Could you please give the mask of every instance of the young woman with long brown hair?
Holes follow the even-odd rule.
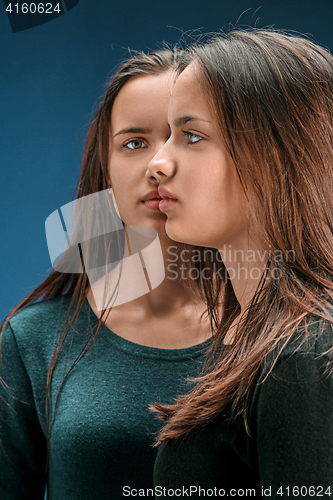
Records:
[[[187,389],[187,378],[198,373],[201,355],[209,343],[210,325],[204,314],[205,306],[198,294],[185,287],[189,274],[177,273],[175,265],[170,270],[166,264],[164,281],[148,293],[114,307],[98,308],[86,266],[87,262],[84,257],[82,263],[83,272],[60,272],[63,259],[41,285],[17,306],[4,320],[1,340],[0,449],[0,496],[6,500],[21,498],[42,499],[47,483],[47,498],[63,500],[93,498],[123,498],[128,492],[151,487],[155,452],[151,446],[159,421],[149,412],[148,405],[156,401],[167,402]],[[107,193],[111,185],[121,218],[125,226],[148,226],[157,232],[165,261],[176,262],[180,249],[167,237],[164,229],[166,217],[158,208],[157,181],[144,177],[148,163],[168,137],[167,113],[173,66],[179,51],[162,50],[147,55],[139,54],[124,64],[113,77],[89,130],[78,188],[77,205],[93,194]]]
[[[173,240],[219,249],[225,270],[223,279],[216,288],[208,274],[202,282],[215,328],[208,366],[191,391],[173,404],[155,407],[166,422],[157,440],[160,446],[155,468],[156,492],[168,496],[269,496],[273,498],[298,497],[330,497],[333,493],[333,384],[332,365],[333,343],[332,323],[333,229],[333,58],[327,50],[304,38],[274,30],[236,30],[190,49],[180,64],[169,107],[170,138],[148,165],[147,178],[159,180],[160,209],[167,214],[166,231]]]

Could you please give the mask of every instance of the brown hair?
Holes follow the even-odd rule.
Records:
[[[147,54],[139,53],[123,64],[117,71],[109,83],[104,97],[90,126],[86,141],[77,194],[78,199],[93,193],[101,191],[110,187],[108,168],[110,128],[111,122],[111,114],[114,101],[122,87],[131,79],[139,76],[163,73],[172,69],[181,52],[177,48],[158,50]],[[35,302],[41,299],[47,299],[67,294],[72,294],[71,300],[64,325],[59,336],[54,355],[49,370],[47,380],[47,390],[46,409],[48,442],[51,430],[50,417],[50,392],[52,376],[56,365],[60,350],[70,330],[74,333],[73,325],[75,325],[86,297],[87,290],[89,283],[86,272],[81,274],[71,273],[63,273],[53,270],[45,280],[13,309],[9,313],[1,324],[1,331],[14,313],[28,304]],[[73,365],[64,375],[63,382],[78,362],[92,347],[98,335],[103,321],[108,313],[105,309],[98,322],[92,331],[86,343],[78,355]],[[56,404],[60,393],[59,389]]]
[[[222,298],[222,317],[217,310],[219,286],[215,290],[209,280],[203,283],[210,313],[215,319],[216,329],[210,354],[209,367],[200,378],[192,391],[169,406],[158,405],[154,408],[166,422],[157,441],[183,436],[198,426],[203,426],[223,415],[231,419],[242,417],[248,433],[247,414],[250,400],[261,368],[269,352],[276,347],[277,355],[290,340],[297,327],[304,320],[307,333],[305,317],[312,312],[333,323],[329,305],[332,299],[333,247],[333,59],[329,52],[307,39],[272,30],[253,29],[249,30],[234,30],[223,36],[219,36],[200,46],[193,46],[179,65],[178,73],[194,60],[198,79],[203,84],[214,110],[217,114],[225,146],[233,161],[251,208],[251,226],[270,253],[270,258],[258,289],[238,328],[232,345],[218,355],[228,329],[240,310],[229,279],[220,283]],[[293,258],[272,258],[279,252],[285,257],[291,250]]]

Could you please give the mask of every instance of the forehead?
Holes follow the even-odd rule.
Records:
[[[129,121],[134,121],[148,118],[164,113],[167,119],[167,111],[170,98],[173,81],[173,77],[171,71],[167,71],[156,75],[146,75],[134,77],[125,84],[119,92],[114,102],[111,117],[111,126],[125,124]]]
[[[189,113],[189,110],[199,109],[206,114],[211,114],[212,111],[209,102],[209,97],[204,87],[202,80],[200,77],[200,70],[196,62],[192,62],[177,78],[174,84],[170,101],[169,114]]]

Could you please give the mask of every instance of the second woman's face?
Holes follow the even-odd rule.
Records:
[[[211,247],[221,249],[225,245],[230,244],[239,248],[246,246],[248,235],[248,204],[234,165],[225,148],[216,116],[209,102],[209,98],[200,84],[196,67],[192,64],[181,73],[173,87],[169,108],[168,119],[171,130],[170,138],[151,161],[147,173],[147,179],[157,178],[159,182],[159,192],[165,198],[160,204],[160,209],[167,214],[166,231],[171,239],[195,245]]]
[[[146,75],[133,78],[124,85],[117,96],[112,109],[109,168],[111,183],[121,218],[129,226],[149,226],[154,228],[159,232],[160,236],[165,233],[165,225],[166,215],[159,210],[160,198],[157,191],[158,183],[155,179],[148,179],[145,175],[148,164],[151,159],[165,143],[170,133],[167,120],[168,106],[170,98],[172,81],[171,71],[156,75]]]

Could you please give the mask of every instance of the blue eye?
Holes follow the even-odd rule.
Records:
[[[194,144],[202,140],[203,138],[200,136],[196,134],[186,131],[182,131],[184,135],[185,135],[189,138],[188,139],[187,143],[190,144]]]
[[[147,145],[143,140],[137,139],[131,139],[130,141],[126,142],[123,146],[123,147],[131,150],[135,150],[145,148],[147,147]]]

